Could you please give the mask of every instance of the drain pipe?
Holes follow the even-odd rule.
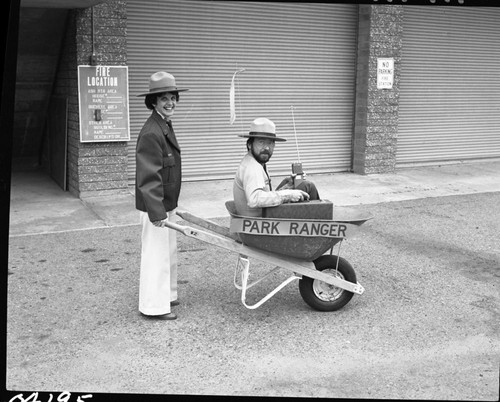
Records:
[[[94,8],[92,5],[91,10],[91,37],[92,53],[90,57],[90,64],[91,66],[95,66],[97,64],[95,51],[94,36]]]

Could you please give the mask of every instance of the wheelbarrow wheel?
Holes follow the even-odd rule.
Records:
[[[326,283],[320,280],[304,276],[299,281],[299,287],[300,293],[304,301],[312,308],[321,311],[334,311],[339,309],[346,305],[352,297],[353,293],[346,290]],[[316,269],[336,277],[353,283],[357,283],[355,272],[349,262],[343,258],[333,255],[323,255],[314,261]]]

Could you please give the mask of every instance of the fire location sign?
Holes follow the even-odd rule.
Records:
[[[128,98],[128,66],[78,66],[78,80],[80,123],[80,142],[99,142],[126,141],[130,140]]]

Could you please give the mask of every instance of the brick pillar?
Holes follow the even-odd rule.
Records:
[[[67,38],[62,54],[56,87],[56,93],[65,94],[68,100],[68,188],[70,192],[82,198],[89,196],[105,195],[129,191],[127,174],[128,162],[128,155],[127,142],[81,143],[80,138],[78,92],[78,65],[91,65],[91,57],[94,49],[94,64],[99,65],[126,65],[126,1],[108,1],[90,8],[72,10],[68,21]]]
[[[356,99],[356,113],[354,133],[353,156],[353,171],[360,174],[383,173],[395,171],[398,124],[400,67],[402,43],[402,28],[403,6],[397,5],[359,5],[359,12]],[[394,58],[394,84],[392,89],[377,89],[377,58]]]

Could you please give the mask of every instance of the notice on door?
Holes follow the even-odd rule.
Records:
[[[80,119],[80,142],[107,142],[130,141],[128,93],[128,66],[78,66],[78,84]]]
[[[394,58],[377,58],[377,89],[392,89],[393,85],[394,75]]]

